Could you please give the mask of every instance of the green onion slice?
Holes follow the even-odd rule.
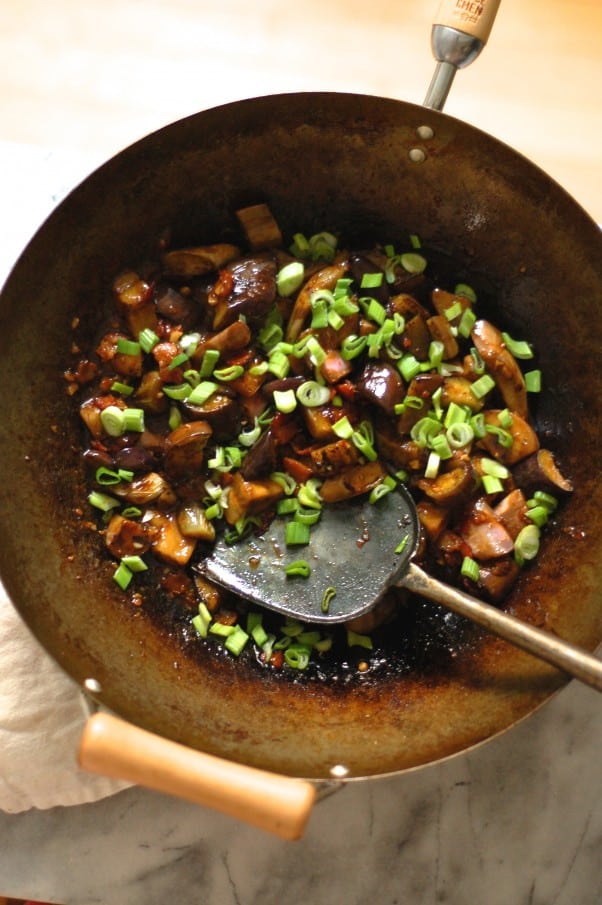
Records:
[[[321,611],[326,614],[329,610],[331,602],[336,595],[336,589],[334,586],[330,586],[325,589],[321,602]]]
[[[308,578],[311,573],[311,569],[309,563],[303,559],[296,560],[285,567],[285,574],[289,577],[299,577]]]
[[[276,278],[276,282],[278,294],[282,297],[289,297],[300,287],[304,279],[305,269],[303,263],[294,261],[283,266],[278,273]]]
[[[316,381],[312,380],[308,380],[299,386],[296,393],[297,398],[300,403],[307,407],[316,407],[326,405],[330,400],[330,389],[326,386],[320,384]]]

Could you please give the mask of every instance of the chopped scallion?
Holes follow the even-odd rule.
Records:
[[[322,597],[321,604],[321,611],[325,614],[329,612],[331,602],[336,595],[336,589],[334,586],[330,586],[325,589]]]
[[[117,353],[125,355],[136,356],[140,354],[141,348],[140,343],[121,337],[117,341]]]
[[[475,381],[475,382],[471,384],[471,393],[479,400],[486,396],[489,392],[495,388],[495,381],[489,374],[484,374]]]
[[[468,556],[465,556],[461,565],[460,574],[474,582],[478,582],[480,575],[480,568],[478,563],[472,558]]]
[[[533,358],[533,351],[531,346],[527,341],[515,340],[506,332],[502,332],[502,336],[507,349],[515,358],[527,360]]]
[[[138,340],[140,348],[147,354],[151,352],[152,350],[160,341],[158,335],[150,328],[145,328],[139,333]]]
[[[99,491],[91,491],[88,497],[88,502],[94,507],[104,512],[109,512],[110,510],[119,506],[120,502],[112,497]]]
[[[536,369],[525,373],[524,375],[526,390],[531,393],[540,393],[542,384],[540,369]]]
[[[426,259],[421,255],[414,252],[409,252],[401,255],[399,259],[402,267],[407,273],[416,274],[422,273],[426,269],[427,263]]]
[[[370,650],[374,649],[372,640],[369,636],[357,633],[347,629],[347,643],[349,647],[358,646]]]
[[[308,562],[303,559],[299,560],[296,560],[285,567],[285,574],[289,577],[297,577],[308,578],[311,573],[311,569]]]
[[[283,266],[277,274],[276,282],[278,294],[285,298],[291,296],[301,285],[303,281],[305,272],[304,265],[300,262],[294,261]]]
[[[297,546],[308,545],[310,538],[310,527],[307,525],[297,521],[289,521],[285,527],[285,542],[287,546]]]
[[[286,390],[274,390],[273,395],[274,404],[277,410],[286,414],[293,412],[297,405],[297,399],[293,389]]]
[[[540,537],[540,530],[537,525],[531,524],[522,528],[515,540],[514,551],[516,561],[521,565],[526,561],[535,559],[539,551]]]
[[[307,407],[313,407],[322,406],[329,402],[331,393],[329,388],[312,380],[308,380],[301,384],[296,391],[297,398],[301,404]]]
[[[218,384],[212,381],[203,380],[195,387],[191,390],[188,396],[188,402],[194,405],[204,405],[218,389]]]

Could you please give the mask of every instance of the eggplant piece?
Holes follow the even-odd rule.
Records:
[[[130,341],[130,337],[124,333],[118,332],[108,332],[100,341],[96,349],[96,353],[100,359],[112,369],[117,374],[124,377],[137,378],[141,376],[143,364],[143,357],[141,351],[133,354],[126,354],[118,351],[118,344],[119,340],[125,340]]]
[[[464,311],[472,306],[466,295],[457,294],[438,288],[434,288],[431,294],[431,299],[433,306],[437,312],[437,314],[445,317],[449,324],[457,326]],[[457,304],[461,305],[461,312],[454,318],[449,321],[446,315],[446,311]]]
[[[325,479],[320,488],[320,495],[325,503],[332,503],[337,502],[355,497],[371,490],[385,478],[387,473],[380,462],[375,461],[349,467],[336,476]]]
[[[512,556],[508,556],[491,563],[480,563],[478,586],[484,590],[493,603],[501,602],[507,597],[517,580],[520,573],[520,568]]]
[[[111,493],[115,496],[137,506],[144,506],[152,502],[163,508],[168,508],[176,503],[176,497],[171,487],[163,476],[156,472],[150,472],[129,482],[123,482],[111,486]]]
[[[351,361],[345,360],[340,352],[336,350],[327,351],[326,357],[319,369],[322,376],[328,384],[333,385],[343,380],[350,375],[353,369]]]
[[[495,559],[513,552],[514,546],[513,540],[501,521],[497,518],[493,509],[484,499],[478,499],[474,504],[467,517],[462,523],[458,530],[459,535],[470,548],[472,557],[479,562]]]
[[[269,478],[257,481],[246,481],[240,472],[235,472],[228,496],[228,504],[224,514],[225,519],[228,524],[233,526],[240,519],[247,515],[254,515],[270,509],[285,494],[282,486],[277,482]]]
[[[430,314],[428,310],[413,296],[406,292],[399,293],[391,297],[388,305],[387,312],[390,316],[397,313],[403,316],[406,321],[414,317],[421,317],[426,321]]]
[[[436,504],[429,500],[421,500],[416,507],[419,520],[422,527],[431,543],[437,541],[447,526],[450,518],[450,510]]]
[[[375,424],[375,441],[376,447],[381,457],[396,468],[412,471],[418,471],[424,469],[428,456],[428,450],[410,439],[406,440],[401,439],[392,423],[380,417]]]
[[[406,397],[414,397],[422,400],[423,404],[421,408],[415,408],[408,406],[398,418],[397,423],[397,429],[400,436],[408,435],[415,424],[424,417],[429,408],[429,401],[438,388],[443,385],[443,377],[436,373],[431,373],[419,374],[411,380],[407,389]]]
[[[185,279],[201,276],[217,270],[240,255],[239,248],[231,244],[223,243],[197,247],[190,247],[169,251],[163,254],[162,259],[163,270],[168,275]]]
[[[237,210],[236,216],[244,232],[248,243],[251,249],[258,250],[282,245],[282,235],[279,227],[269,208],[266,204],[262,203]]]
[[[514,541],[523,528],[530,523],[527,514],[526,498],[519,487],[513,490],[497,503],[493,510],[496,518],[502,523]]]
[[[546,449],[540,449],[536,452],[525,458],[514,468],[512,473],[516,484],[528,493],[538,489],[554,493],[560,491],[567,493],[573,491],[573,485],[570,480],[563,476],[558,467],[552,452]]]
[[[387,362],[375,361],[367,364],[356,382],[356,387],[361,398],[375,405],[389,415],[393,415],[395,406],[403,401],[405,394],[405,387],[403,379],[397,370]]]
[[[213,432],[208,422],[204,420],[182,423],[166,437],[165,444],[164,464],[166,473],[170,478],[184,479],[198,474],[201,470],[204,458],[204,450]]]
[[[119,559],[125,556],[143,555],[151,546],[152,535],[147,526],[141,522],[126,518],[119,514],[114,514],[111,518],[105,532],[105,544],[112,555]]]
[[[195,572],[193,579],[198,598],[205,604],[210,613],[215,613],[224,603],[227,595],[226,591],[206,577]]]
[[[147,473],[152,471],[155,465],[155,458],[150,450],[140,445],[136,445],[118,450],[114,455],[114,462],[116,467],[139,474]]]
[[[336,284],[345,274],[348,270],[348,261],[344,259],[319,270],[308,279],[298,294],[288,321],[285,337],[286,341],[294,343],[298,338],[311,312],[311,297],[314,291],[319,289],[334,290]]]
[[[118,276],[113,283],[113,292],[115,296],[118,309],[124,318],[130,333],[133,337],[137,337],[142,330],[149,329],[156,331],[158,323],[153,297],[152,285],[143,280],[135,271],[126,271]]]
[[[174,323],[179,324],[186,330],[191,328],[196,321],[198,313],[197,305],[190,295],[186,296],[171,287],[164,287],[157,292],[156,305],[156,309],[161,316]]]
[[[444,315],[436,315],[427,319],[427,326],[433,340],[443,343],[443,359],[448,361],[456,357],[459,351],[459,347],[456,339],[452,332],[450,323]]]
[[[218,351],[223,358],[244,350],[250,345],[252,337],[251,330],[246,322],[238,320],[216,333],[206,338],[201,339],[190,359],[196,367],[200,366],[204,353],[208,350]]]
[[[196,539],[184,536],[180,530],[174,512],[167,513],[149,509],[143,516],[141,522],[144,526],[150,528],[153,533],[153,538],[151,542],[151,549],[158,558],[168,563],[184,567],[189,561],[194,551],[196,544]]]
[[[167,397],[163,392],[163,382],[160,374],[158,370],[152,370],[144,373],[137,389],[134,394],[137,405],[144,409],[148,413],[157,415],[166,412],[169,406],[169,401]]]
[[[205,421],[211,426],[216,442],[227,442],[239,434],[242,426],[243,412],[240,401],[224,391],[217,391],[201,405],[190,403],[185,399],[181,404],[183,410],[190,415],[192,419]]]
[[[240,473],[246,481],[252,481],[267,477],[276,469],[277,461],[276,443],[272,431],[269,429],[263,433],[248,451],[242,462],[240,469]]]
[[[277,262],[272,254],[262,253],[238,259],[223,270],[208,299],[209,304],[214,306],[213,329],[220,330],[237,320],[242,314],[251,326],[261,325],[274,303],[277,295]]]
[[[402,337],[401,345],[404,351],[412,354],[420,361],[427,361],[431,339],[431,335],[426,321],[421,315],[417,315],[407,320],[405,331]]]
[[[388,304],[390,296],[389,287],[385,274],[384,268],[375,263],[376,262],[369,257],[361,253],[351,254],[349,261],[352,277],[355,283],[355,288],[356,294],[376,299],[381,304],[386,308]],[[379,274],[381,278],[381,282],[378,286],[362,289],[362,281],[365,275]],[[383,265],[386,264],[386,256],[383,261]]]
[[[321,477],[329,476],[341,471],[349,466],[357,464],[359,458],[359,454],[355,446],[349,440],[341,439],[332,443],[329,443],[315,449],[310,452],[310,457],[312,464],[312,470]]]
[[[528,416],[528,405],[525,381],[522,372],[515,359],[506,347],[501,332],[489,322],[484,320],[479,320],[474,325],[471,336],[476,347],[501,394],[507,407],[525,420]]]
[[[435,503],[444,507],[455,506],[466,500],[473,490],[476,484],[475,478],[471,462],[467,457],[453,457],[447,461],[450,465],[447,470],[442,472],[434,478],[421,478],[416,482],[418,487]]]
[[[454,375],[445,378],[443,382],[443,386],[441,398],[442,404],[446,409],[453,402],[460,406],[466,406],[470,408],[472,412],[477,413],[483,408],[484,402],[473,394],[471,388],[472,382],[464,376]]]
[[[199,503],[194,500],[184,504],[179,508],[176,516],[178,528],[184,536],[207,542],[214,542],[216,535],[215,528],[211,521],[206,517],[204,507]]]
[[[495,433],[487,433],[485,437],[479,440],[479,445],[487,450],[491,456],[506,465],[511,466],[523,459],[535,453],[539,448],[539,440],[533,428],[517,412],[512,412],[512,424],[506,429],[512,437],[512,443],[508,448],[501,444]],[[484,412],[484,424],[500,428],[499,419],[500,410],[489,410]]]

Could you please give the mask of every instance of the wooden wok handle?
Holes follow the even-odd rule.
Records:
[[[455,29],[478,39],[484,45],[488,40],[501,0],[443,0],[434,21],[434,26],[439,25]]]
[[[530,625],[507,613],[434,579],[411,562],[399,585],[438,603],[478,624],[505,640],[547,662],[602,693],[602,662],[582,649],[547,632]]]
[[[78,753],[78,763],[83,769],[113,778],[125,780],[220,811],[287,840],[301,839],[316,796],[316,788],[309,782],[273,774],[208,755],[158,736],[101,711],[90,717],[85,726]]]

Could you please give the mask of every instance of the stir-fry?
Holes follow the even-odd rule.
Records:
[[[185,608],[195,632],[238,656],[250,645],[263,665],[301,669],[331,646],[333,634],[285,621],[275,630],[262,613],[227,594],[192,568],[209,552],[218,533],[235,543],[250,532],[263,533],[276,515],[287,517],[287,543],[300,551],[290,580],[301,583],[312,570],[302,551],[324,506],[364,494],[375,504],[402,481],[415,496],[422,532],[418,556],[427,569],[489,601],[503,602],[525,566],[537,556],[542,530],[571,484],[560,472],[550,451],[542,449],[530,415],[529,397],[540,390],[541,378],[530,343],[508,335],[479,314],[479,300],[471,285],[435,286],[428,275],[428,258],[418,236],[409,236],[402,247],[378,246],[365,250],[341,249],[334,234],[296,235],[286,245],[269,210],[260,204],[237,212],[246,247],[228,243],[162,250],[157,262],[117,275],[111,288],[115,306],[95,347],[64,374],[85,428],[84,457],[89,477],[89,500],[109,555],[115,560],[114,580],[136,605],[158,584]],[[374,628],[392,618],[403,592],[392,589],[369,615],[345,627],[347,642],[370,652]]]

